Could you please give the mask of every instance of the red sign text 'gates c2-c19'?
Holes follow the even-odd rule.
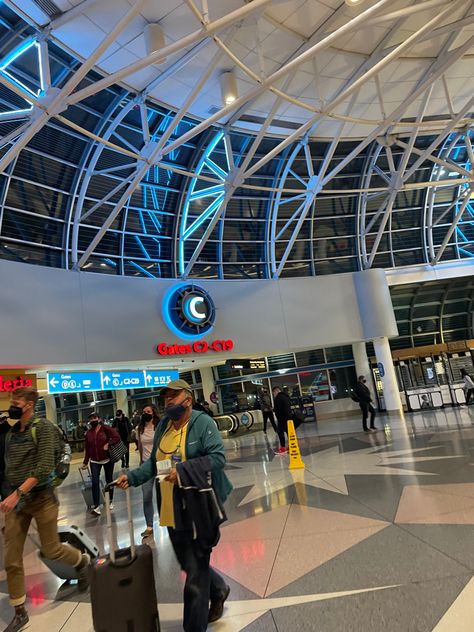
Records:
[[[195,353],[223,352],[233,350],[234,342],[228,339],[226,340],[216,340],[212,342],[208,342],[203,340],[196,341],[188,344],[175,344],[159,343],[156,349],[158,354],[163,356],[174,355],[181,355]]]

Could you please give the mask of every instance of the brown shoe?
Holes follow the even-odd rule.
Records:
[[[222,596],[218,599],[214,601],[211,601],[208,617],[208,622],[212,623],[218,620],[222,617],[223,613],[224,603],[228,597],[230,593],[230,588],[231,587],[227,586]]]

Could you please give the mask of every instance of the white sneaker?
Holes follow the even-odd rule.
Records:
[[[101,511],[99,506],[93,508],[91,512],[93,514],[99,516],[101,515]]]
[[[110,502],[109,507],[111,511],[115,508],[114,507],[113,503],[111,503]]]

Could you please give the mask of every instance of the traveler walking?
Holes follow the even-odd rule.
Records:
[[[366,384],[366,380],[365,376],[359,376],[354,392],[362,412],[362,420],[363,430],[368,433],[371,430],[376,430],[374,423],[376,412],[372,404],[372,399],[370,391]],[[370,428],[367,427],[367,419],[370,411]]]
[[[96,413],[89,414],[89,423],[90,427],[85,436],[85,454],[82,469],[87,469],[89,462],[91,471],[92,482],[93,506],[91,513],[98,516],[101,514],[101,508],[100,474],[102,467],[104,470],[106,483],[112,482],[113,478],[114,463],[111,461],[108,449],[110,444],[112,445],[120,441],[120,436],[116,430],[107,426],[103,425],[100,416]],[[113,489],[111,495],[111,502],[113,499]],[[110,508],[113,509],[113,503]]]
[[[285,433],[287,433],[287,421],[292,418],[292,414],[291,401],[289,395],[283,391],[280,387],[277,386],[273,388],[274,407],[274,411],[277,418],[278,426],[277,432],[279,437],[280,447],[274,452],[278,455],[282,455],[288,452],[288,449],[285,445]]]
[[[140,421],[135,430],[140,456],[140,466],[150,458],[152,452],[155,432],[156,427],[159,421],[159,416],[157,408],[153,405],[146,405],[143,410]],[[153,536],[154,513],[153,498],[153,492],[155,485],[155,479],[151,478],[141,485],[143,500],[143,508],[146,524],[146,529],[140,534],[144,538]]]
[[[192,391],[188,383],[180,379],[171,382],[161,390],[165,404],[165,415],[158,425],[150,458],[137,469],[120,476],[117,480],[118,487],[138,486],[155,477],[165,464],[158,468],[160,462],[169,461],[170,467],[157,488],[160,524],[167,527],[170,539],[181,568],[186,574],[184,593],[184,614],[183,627],[185,632],[205,632],[209,623],[217,620],[222,616],[224,603],[231,591],[223,579],[210,565],[210,554],[219,537],[218,526],[225,518],[216,498],[223,502],[233,488],[224,473],[225,459],[224,446],[216,424],[206,413],[192,410],[193,398]],[[207,482],[212,475],[212,488]]]
[[[131,437],[132,425],[128,417],[124,415],[122,410],[118,409],[112,425],[113,428],[116,429],[119,434],[122,441],[126,448],[126,451],[121,461],[121,467],[127,469],[129,468],[129,461],[130,455],[129,448]]]
[[[10,419],[17,421],[7,435],[5,446],[6,479],[11,491],[0,504],[0,509],[5,515],[5,566],[10,602],[15,609],[14,618],[3,632],[18,632],[26,627],[29,621],[29,617],[24,605],[26,597],[23,558],[24,545],[32,519],[35,520],[41,546],[41,551],[44,557],[76,568],[79,592],[87,590],[89,584],[88,577],[89,556],[66,544],[61,543],[57,532],[58,510],[58,503],[53,486],[55,470],[59,449],[59,433],[52,422],[35,416],[34,409],[39,396],[37,390],[31,387],[16,388],[11,394],[11,405],[8,412]]]
[[[464,382],[464,390],[465,394],[466,404],[469,404],[472,396],[474,395],[474,381],[468,373],[466,369],[462,368],[460,372],[463,378]]]
[[[274,431],[278,433],[277,427],[275,423],[275,419],[273,411],[271,398],[267,389],[263,388],[260,393],[259,399],[262,413],[263,421],[263,432],[266,433],[267,429],[267,421],[270,421]]]

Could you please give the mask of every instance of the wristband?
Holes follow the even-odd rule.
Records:
[[[26,492],[22,490],[19,487],[15,489],[17,496],[20,500],[26,493]]]

